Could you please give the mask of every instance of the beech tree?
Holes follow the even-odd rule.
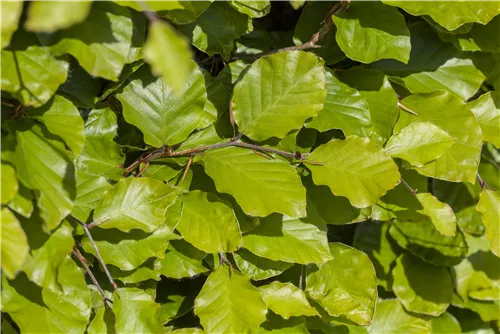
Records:
[[[500,82],[500,2],[329,1],[108,1],[27,2],[3,0],[1,35],[1,178],[2,333],[495,333],[500,326]]]

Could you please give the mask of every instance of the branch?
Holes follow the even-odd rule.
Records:
[[[399,179],[401,180],[401,184],[402,182],[410,192],[411,192],[413,196],[416,196],[417,194],[415,190],[409,186],[409,185],[403,178]]]
[[[107,298],[105,294],[97,280],[89,268],[85,259],[75,247],[72,251],[72,253],[80,262],[86,271],[99,292],[101,294],[105,307],[110,307],[108,303],[108,302],[112,302],[111,300]]]
[[[399,108],[413,115],[418,116],[418,114],[407,107],[400,102],[399,103],[399,100],[397,104]]]
[[[292,46],[287,47],[278,49],[270,50],[263,52],[255,54],[244,54],[236,55],[227,62],[233,62],[242,59],[253,59],[255,60],[261,57],[277,53],[289,51],[303,50],[310,49],[321,48],[321,46],[316,44],[323,39],[325,35],[329,32],[333,22],[332,19],[332,15],[341,10],[346,9],[349,4],[349,1],[340,1],[335,3],[326,16],[322,23],[323,24],[319,31],[312,35],[311,39],[302,45]]]
[[[477,173],[477,178],[481,187],[481,188],[483,191],[489,188],[494,191],[498,191],[496,189],[484,181],[481,177],[479,173]]]
[[[107,276],[115,291],[116,292],[118,292],[118,287],[116,283],[114,281],[102,257],[96,244],[91,235],[89,230],[89,226],[91,227],[95,225],[90,224],[88,225],[82,222],[78,219],[75,217],[71,215],[67,216],[69,217],[82,226],[94,249],[96,253],[96,256]]]
[[[300,152],[292,153],[271,148],[238,141],[242,138],[242,134],[240,134],[229,141],[215,144],[197,147],[197,148],[180,151],[173,151],[161,149],[157,149],[149,153],[145,154],[135,161],[128,167],[124,171],[123,175],[126,176],[139,167],[141,163],[145,162],[147,164],[153,160],[157,159],[170,157],[191,156],[210,150],[226,147],[240,147],[263,152],[272,153],[283,156],[296,159],[303,163],[307,163],[317,165],[321,165],[323,163],[306,160],[308,154],[301,154]],[[88,227],[94,226],[93,224],[89,224]]]

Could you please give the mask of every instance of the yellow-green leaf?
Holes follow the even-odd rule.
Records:
[[[28,10],[28,15],[25,24],[25,28],[31,31],[48,33],[67,28],[75,24],[80,23],[86,19],[90,11],[92,5],[92,1],[37,1],[30,3]]]
[[[151,23],[148,37],[145,43],[142,51],[145,59],[151,66],[153,74],[163,77],[166,82],[177,94],[181,93],[188,79],[191,69],[194,64],[190,61],[192,57],[192,53],[190,49],[189,44],[181,35],[179,35],[171,25],[161,20],[156,20]]]
[[[372,205],[383,195],[399,183],[400,177],[397,166],[389,156],[379,147],[372,143],[368,139],[355,136],[350,136],[343,140],[334,139],[327,143],[318,147],[309,155],[308,160],[320,163],[323,165],[308,165],[313,177],[314,183],[318,185],[327,185],[335,195],[347,197],[353,206],[362,208]]]
[[[480,194],[480,199],[478,203],[476,208],[482,215],[483,219],[483,223],[486,229],[485,233],[486,237],[491,243],[491,251],[496,255],[500,257],[500,191],[485,190]]]
[[[28,255],[29,247],[26,235],[15,215],[7,208],[2,208],[1,213],[1,238],[2,242],[1,247],[1,255],[2,261],[1,265],[3,273],[10,279],[13,279],[21,268],[27,255]]]
[[[409,162],[414,166],[421,167],[425,164],[438,158],[452,145],[455,139],[433,124],[428,122],[417,122],[409,125],[391,137],[384,148],[386,152],[392,157],[401,158]]]
[[[421,204],[423,208],[424,213],[429,217],[436,228],[439,232],[446,236],[454,236],[456,232],[456,218],[454,213],[452,209],[449,205],[438,200],[436,197],[429,193],[418,193],[416,196],[418,200]]]

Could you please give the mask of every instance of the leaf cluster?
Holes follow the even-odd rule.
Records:
[[[1,4],[1,180],[2,333],[425,333],[496,332],[500,326],[500,142],[500,2],[345,1],[340,2],[290,1],[95,1],[39,2],[5,1]]]

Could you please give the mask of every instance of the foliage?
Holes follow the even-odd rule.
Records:
[[[210,1],[1,2],[2,187],[1,200],[2,331],[6,333],[421,333],[498,332],[500,324],[500,45],[500,2],[343,1],[339,2]]]

